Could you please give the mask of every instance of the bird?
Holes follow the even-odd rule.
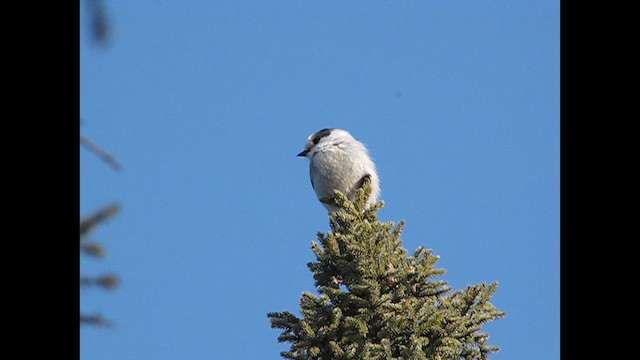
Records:
[[[310,176],[311,184],[319,200],[330,213],[341,209],[333,203],[333,190],[338,190],[347,196],[350,201],[355,201],[358,189],[367,178],[371,180],[371,193],[365,205],[366,209],[377,202],[380,192],[380,183],[375,164],[364,144],[353,137],[347,130],[340,128],[325,128],[310,135],[307,139],[304,149],[296,156],[309,158],[310,164]]]

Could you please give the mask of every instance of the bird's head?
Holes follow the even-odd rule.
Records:
[[[319,150],[325,147],[339,145],[341,142],[354,140],[351,134],[346,130],[339,128],[328,128],[317,131],[309,136],[305,145],[304,150],[296,155],[310,158]]]

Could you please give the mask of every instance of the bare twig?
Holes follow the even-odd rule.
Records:
[[[80,228],[81,242],[82,240],[82,236],[85,234],[98,223],[114,215],[119,211],[120,207],[118,203],[112,203],[107,205],[103,208],[99,210],[95,213],[86,217],[80,221]]]
[[[82,241],[81,239],[80,248],[83,252],[87,254],[96,257],[104,257],[105,253],[104,245],[103,247],[102,244],[96,242],[90,241]]]
[[[92,276],[86,276],[80,277],[80,285],[89,286],[100,286],[106,289],[112,290],[118,287],[120,281],[118,276],[114,274],[108,274],[104,275],[91,277]]]
[[[105,319],[102,315],[98,314],[82,314],[81,312],[80,317],[80,324],[94,325],[106,327],[110,327],[114,325],[109,321]]]
[[[81,145],[84,145],[87,149],[91,151],[112,167],[114,170],[118,171],[122,170],[122,167],[112,155],[104,149],[89,139],[81,135],[80,138]]]

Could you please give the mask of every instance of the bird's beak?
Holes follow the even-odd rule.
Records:
[[[307,155],[309,151],[307,148],[306,150],[304,150],[298,154],[297,155],[298,157],[302,156],[303,157]]]

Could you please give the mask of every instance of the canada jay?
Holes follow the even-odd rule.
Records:
[[[372,192],[365,206],[369,207],[377,201],[380,191],[379,180],[374,163],[370,157],[367,148],[347,131],[339,128],[327,128],[314,133],[309,136],[303,151],[296,155],[307,157],[310,161],[310,173],[311,183],[321,203],[331,212],[340,209],[332,203],[333,190],[339,190],[354,202],[358,190],[365,178],[370,177]]]

